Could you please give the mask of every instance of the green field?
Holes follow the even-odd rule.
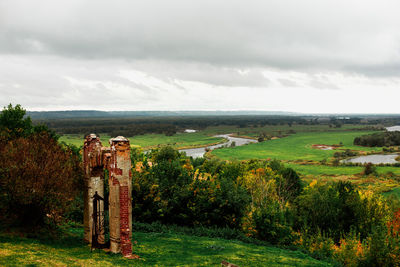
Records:
[[[134,239],[138,242],[134,247],[134,253],[140,256],[140,260],[128,260],[119,255],[112,255],[101,250],[90,252],[90,248],[82,242],[82,228],[76,228],[73,235],[57,241],[44,241],[0,234],[0,266],[7,266],[125,266],[129,265],[136,266],[219,266],[223,260],[243,266],[331,266],[327,263],[318,261],[298,251],[286,250],[270,246],[263,246],[222,239],[190,236],[181,234],[149,233],[134,232]]]
[[[318,164],[322,160],[330,161],[333,157],[333,154],[338,151],[343,151],[347,149],[366,152],[381,152],[383,148],[375,148],[355,146],[353,144],[354,138],[360,135],[374,133],[371,131],[329,131],[327,132],[319,131],[313,132],[302,132],[278,139],[266,141],[239,147],[216,149],[210,153],[220,158],[230,160],[265,159],[276,159],[285,161],[287,165],[297,171],[303,176],[348,176],[359,175],[363,172],[363,167],[357,166],[338,166],[324,165]],[[400,175],[400,167],[383,166],[385,167],[377,167],[377,172],[379,176],[384,175],[390,172],[396,175]],[[312,145],[317,144],[331,145],[343,143],[340,148],[333,150],[322,150],[313,148]]]
[[[161,134],[150,134],[140,135],[132,137],[127,137],[130,141],[131,145],[139,146],[145,149],[155,147],[159,145],[170,145],[176,148],[183,149],[181,148],[196,147],[205,146],[214,144],[224,142],[224,139],[222,138],[210,136],[202,132],[198,132],[194,133],[182,133],[176,134],[172,136],[168,136]],[[72,144],[78,146],[83,145],[84,140],[82,135],[75,135],[67,134],[60,137],[60,142],[64,142],[68,144]],[[107,135],[100,134],[100,138],[103,144],[104,145],[108,146],[108,141],[111,137]]]
[[[340,132],[307,132],[294,134],[280,139],[265,141],[261,143],[257,143],[239,147],[220,149],[212,151],[212,154],[222,159],[235,160],[260,159],[274,159],[290,161],[301,160],[309,160],[318,161],[331,158],[337,150],[323,150],[311,148],[313,144],[320,144],[331,145],[343,143],[343,146],[339,149],[348,149],[362,151],[381,151],[381,148],[374,148],[355,146],[352,144],[355,137],[365,134],[374,133],[370,131],[342,131]]]

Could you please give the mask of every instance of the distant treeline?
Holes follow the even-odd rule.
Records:
[[[73,118],[120,118],[145,117],[165,117],[188,116],[243,116],[252,115],[275,116],[273,115],[287,116],[292,115],[290,116],[300,115],[300,114],[291,112],[273,111],[109,111],[87,110],[68,110],[64,111],[28,111],[27,114],[29,116],[33,119],[50,119]]]
[[[150,133],[155,133],[171,135],[188,128],[200,130],[211,126],[232,125],[240,128],[251,127],[261,127],[269,125],[287,125],[291,126],[294,124],[305,125],[330,124],[339,127],[344,123],[349,124],[360,123],[361,119],[357,118],[343,120],[333,119],[323,120],[313,117],[279,116],[249,116],[200,116],[196,117],[192,116],[172,117],[146,117],[124,118],[89,118],[61,119],[35,120],[35,122],[45,124],[51,129],[60,134],[76,134],[99,133],[106,133],[112,136],[122,135],[127,136],[132,136]]]
[[[112,136],[116,136],[120,135],[127,136],[133,136],[151,133],[155,133],[171,135],[189,128],[194,129],[201,130],[211,126],[224,126],[222,125],[236,126],[240,128],[253,127],[260,127],[272,125],[328,125],[339,129],[343,124],[351,124],[374,125],[396,125],[400,124],[400,117],[383,117],[381,118],[373,116],[369,118],[349,117],[344,118],[338,117],[304,116],[256,115],[242,115],[238,116],[230,115],[228,116],[162,116],[124,117],[111,117],[75,118],[53,119],[35,119],[34,123],[44,124],[59,134],[77,134],[100,133],[106,133]]]
[[[396,132],[385,132],[366,135],[361,136],[354,139],[354,144],[357,145],[371,147],[397,146],[400,145],[400,132],[394,131]]]

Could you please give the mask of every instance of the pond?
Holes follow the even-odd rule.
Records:
[[[360,156],[358,157],[345,160],[342,161],[345,163],[358,163],[365,164],[363,163],[382,164],[389,164],[400,163],[394,159],[400,155],[396,154],[390,154],[388,155],[374,155]]]
[[[184,149],[178,151],[183,152],[185,152],[187,156],[192,156],[190,157],[196,158],[204,156],[205,153],[207,148],[211,150],[221,147],[226,146],[230,146],[234,141],[236,146],[240,146],[251,143],[255,143],[258,141],[257,140],[245,138],[233,137],[232,138],[230,134],[225,134],[221,135],[217,135],[213,137],[220,137],[224,138],[228,140],[227,142],[216,145],[205,147],[200,148]]]

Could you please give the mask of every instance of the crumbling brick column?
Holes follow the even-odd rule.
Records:
[[[91,134],[86,137],[83,149],[83,159],[85,175],[84,207],[84,240],[89,243],[93,242],[92,241],[93,219],[93,200],[92,198],[96,191],[100,197],[104,197],[104,183],[102,151],[102,146],[99,138],[95,134]],[[104,244],[105,241],[104,236],[104,225],[100,225],[100,233],[97,240],[99,244]],[[104,212],[104,203],[101,203],[99,208],[100,212]],[[105,223],[102,220],[101,223]]]
[[[117,253],[121,252],[126,257],[132,256],[132,245],[131,241],[132,225],[131,182],[132,184],[131,171],[130,146],[129,140],[121,136],[119,136],[110,140],[111,150],[111,158],[109,164],[109,212],[110,234],[110,252]]]

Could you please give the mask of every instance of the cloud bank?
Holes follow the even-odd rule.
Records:
[[[70,109],[141,110],[213,110],[217,109],[230,110],[247,109],[316,112],[399,112],[394,99],[400,96],[400,15],[400,1],[291,1],[287,0],[249,1],[148,1],[32,1],[0,1],[0,104],[19,103],[31,110]]]

